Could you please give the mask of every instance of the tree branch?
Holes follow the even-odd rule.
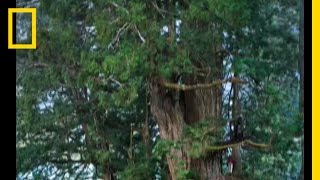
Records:
[[[25,68],[20,71],[20,73],[15,77],[17,77],[16,79],[16,83],[18,82],[24,72],[25,73],[28,69],[33,68],[47,68],[49,65],[48,64],[39,62],[40,63],[34,63]]]
[[[123,8],[128,15],[129,15],[129,11],[124,7],[121,6],[114,2],[109,3],[116,8]]]
[[[48,160],[48,162],[55,164],[60,164],[75,163],[86,163],[82,160],[73,160],[69,159],[65,160],[59,160],[51,159],[53,160]]]
[[[120,37],[123,33],[124,32],[127,30],[130,25],[131,24],[126,23],[118,30],[116,35],[109,44],[108,47],[109,50],[110,48],[114,49],[114,45],[119,42]]]
[[[174,89],[180,91],[196,90],[199,89],[209,89],[227,82],[242,84],[249,83],[246,81],[242,80],[238,78],[232,77],[234,78],[230,78],[223,80],[219,80],[211,82],[213,83],[203,84],[187,85],[181,84],[171,83],[164,81],[163,80],[160,84],[165,87],[170,89]]]
[[[151,1],[151,3],[154,7],[164,19],[165,17],[163,13],[167,13],[168,12],[158,7],[156,3],[153,1]]]
[[[109,80],[113,82],[114,83],[115,83],[120,87],[124,86],[121,84],[123,83],[121,83],[117,80],[113,78],[111,76],[106,80]]]
[[[48,66],[48,64],[39,62],[40,63],[35,63],[30,65],[30,68],[34,67],[37,68],[47,68]]]
[[[228,144],[217,146],[209,146],[205,148],[205,152],[216,151],[223,150],[225,149],[234,147],[239,146],[246,145],[257,148],[270,148],[272,145],[273,141],[275,137],[275,135],[273,135],[270,139],[269,143],[268,144],[260,143],[253,142],[252,140],[248,139],[239,142]]]
[[[145,39],[141,34],[136,25],[134,27],[136,31],[137,32],[139,37],[143,44],[144,42],[145,44]]]

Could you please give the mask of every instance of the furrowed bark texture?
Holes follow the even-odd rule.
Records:
[[[163,139],[173,141],[181,140],[183,135],[183,127],[186,125],[191,125],[207,118],[215,118],[220,115],[221,103],[221,85],[211,89],[206,89],[175,92],[176,91],[166,89],[157,83],[153,83],[150,94],[151,96],[151,111],[159,126],[160,132],[160,137]],[[221,155],[218,153],[211,153],[203,157],[196,159],[187,156],[186,149],[182,149],[176,150],[172,150],[171,154],[167,156],[167,160],[171,178],[173,180],[177,180],[177,175],[178,165],[178,161],[182,160],[187,164],[183,168],[198,173],[200,180],[205,180],[224,179],[221,172]],[[178,96],[182,97],[178,100],[174,98],[174,93],[183,93]],[[189,78],[188,83],[190,84],[195,83],[196,79]]]
[[[190,126],[207,118],[216,118],[220,116],[222,95],[221,90],[221,85],[214,86],[207,89],[195,89],[182,91],[166,88],[160,84],[161,79],[153,79],[151,83],[150,92],[151,112],[158,124],[160,131],[160,137],[165,140],[176,141],[183,139],[183,129],[186,125]],[[173,149],[167,157],[168,166],[172,180],[178,179],[177,172],[180,169],[190,170],[197,173],[200,177],[196,179],[206,180],[224,179],[221,172],[221,153],[209,153],[199,159],[195,159],[188,156],[187,146],[180,149]],[[202,58],[207,59],[208,55],[213,58],[209,61],[216,63],[204,77],[198,74],[194,74],[186,77],[185,85],[207,84],[215,80],[221,80],[223,67],[222,62],[222,57],[216,57],[219,51],[220,45],[217,41],[207,45],[209,50],[203,53],[207,55]],[[168,47],[172,46],[176,39],[176,18],[170,15],[176,13],[177,7],[177,1],[166,0],[156,4],[159,8],[161,6],[165,11],[160,13],[167,23],[168,29],[168,35],[166,43]],[[194,28],[195,32],[208,32],[209,29],[212,29],[212,22],[185,22],[189,28]],[[190,57],[194,61],[194,66],[201,69],[205,69],[213,65],[201,60],[199,52],[194,52]],[[168,60],[176,54],[165,50],[160,52]],[[188,8],[184,2],[187,1],[178,1],[183,8]],[[185,168],[178,164],[181,160],[185,162]],[[219,72],[210,71],[213,67]],[[190,42],[186,41],[186,43],[195,43],[191,39]]]

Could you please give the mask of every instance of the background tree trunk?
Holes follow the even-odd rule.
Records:
[[[234,125],[234,132],[237,134],[234,134],[234,140],[237,141],[242,140],[238,138],[244,138],[240,136],[239,135],[243,133],[242,124],[242,120],[239,120],[240,115],[241,111],[239,95],[240,87],[237,83],[232,83],[233,91],[232,117],[233,119],[238,119],[235,124]],[[235,176],[241,176],[242,170],[241,154],[240,150],[241,150],[240,144],[239,146],[233,147],[232,150],[232,157],[236,163],[233,166],[233,170],[232,174]],[[235,72],[234,77],[238,77],[238,76]]]
[[[304,125],[304,0],[301,0],[300,3],[300,22],[299,27],[300,25],[299,50],[299,61],[300,87],[300,104],[299,109],[300,107],[300,113],[302,117],[302,122]],[[302,141],[301,145],[302,151],[302,163],[300,175],[300,179],[304,179],[304,128],[302,128]]]

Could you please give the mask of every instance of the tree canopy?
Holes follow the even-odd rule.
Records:
[[[149,0],[52,0],[40,1],[18,0],[17,7],[37,7],[37,50],[17,50],[16,109],[16,155],[17,179],[31,178],[36,179],[64,178],[71,179],[122,179],[126,180],[163,179],[294,179],[303,178],[303,101],[303,77],[303,36],[303,23],[299,14],[304,1],[280,0],[267,1],[263,0]],[[16,29],[31,29],[27,18],[19,17]],[[27,42],[32,38],[21,33],[16,39]]]

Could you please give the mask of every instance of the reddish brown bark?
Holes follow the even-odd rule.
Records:
[[[221,101],[220,87],[210,89],[192,90],[184,92],[178,92],[164,88],[159,84],[153,83],[150,94],[151,96],[151,111],[159,126],[160,132],[160,137],[163,139],[173,141],[181,140],[183,136],[183,127],[187,124],[191,125],[207,118],[215,118],[220,115]],[[178,162],[182,159],[185,163],[185,167],[182,168],[198,173],[200,179],[224,179],[221,173],[220,154],[218,153],[212,153],[198,159],[195,159],[188,156],[186,147],[178,150],[172,150],[170,155],[167,156],[167,160],[171,178],[173,180],[177,180],[177,174],[178,166]],[[174,97],[173,93],[183,93],[180,97],[184,98],[178,100]],[[195,82],[195,79],[190,79],[189,83]]]

